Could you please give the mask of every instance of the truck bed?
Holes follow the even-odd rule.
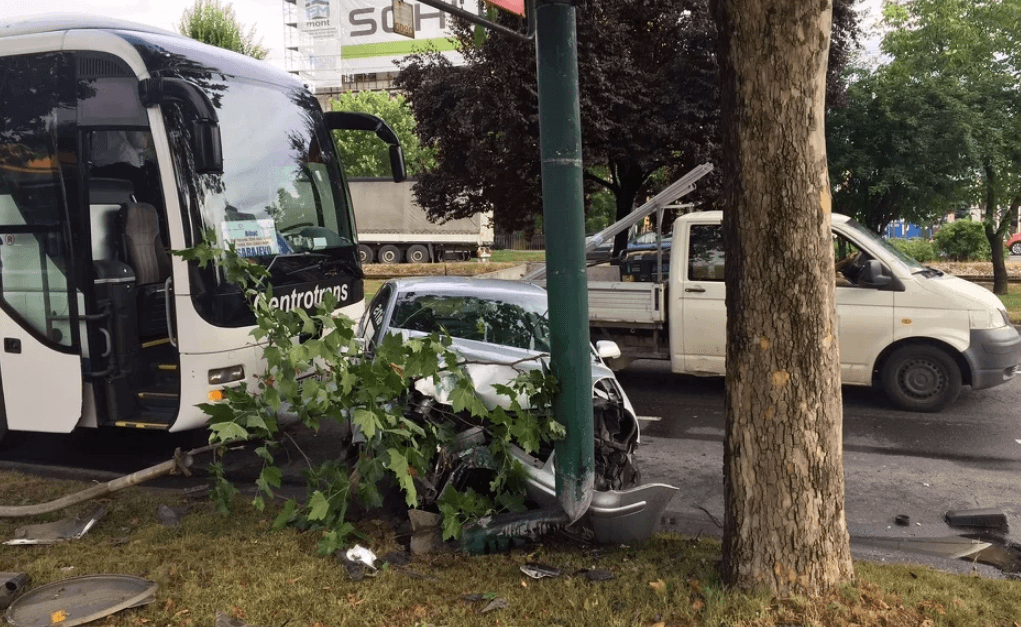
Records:
[[[589,318],[591,326],[608,326],[658,328],[663,328],[666,321],[665,287],[661,284],[649,282],[622,282],[594,281],[590,280],[588,285]]]

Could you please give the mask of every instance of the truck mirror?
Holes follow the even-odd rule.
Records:
[[[389,153],[391,169],[394,182],[400,183],[406,179],[406,172],[403,152],[402,147],[398,144],[391,144],[389,147]]]
[[[860,274],[859,281],[862,285],[870,287],[884,287],[890,284],[892,280],[886,269],[880,261],[876,260],[868,260],[863,267]]]

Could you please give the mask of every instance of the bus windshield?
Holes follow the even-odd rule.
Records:
[[[232,243],[241,256],[254,258],[267,265],[278,255],[313,252],[354,246],[350,211],[339,169],[329,137],[316,122],[319,117],[308,101],[311,97],[301,93],[234,78],[220,98],[218,110],[223,150],[223,175],[208,175],[200,209],[204,228],[213,230],[221,244]]]
[[[207,76],[195,79],[210,95],[218,117],[222,144],[223,174],[198,174],[191,170],[187,122],[178,110],[166,116],[179,176],[184,173],[180,188],[193,243],[212,233],[218,246],[233,245],[239,255],[270,269],[274,293],[290,295],[280,306],[311,308],[329,291],[336,296],[340,307],[357,304],[362,300],[361,270],[357,261],[353,217],[345,180],[315,97],[301,89],[221,74],[213,84]],[[201,315],[216,325],[239,326],[253,323],[237,287],[226,282],[223,276],[205,273],[193,290],[193,299]]]

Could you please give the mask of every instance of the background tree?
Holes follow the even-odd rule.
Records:
[[[898,0],[886,6],[885,19],[892,29],[883,40],[883,51],[892,58],[888,71],[903,76],[906,83],[932,90],[941,96],[939,126],[921,131],[950,137],[962,145],[956,179],[970,183],[970,201],[983,205],[985,234],[990,244],[994,273],[994,293],[1004,294],[1007,288],[1003,240],[1021,201],[1021,96],[1018,87],[1021,76],[1021,54],[1018,25],[1021,21],[1021,0]],[[913,175],[916,186],[923,184],[922,174]]]
[[[971,193],[971,181],[962,170],[962,165],[972,161],[970,138],[960,120],[955,98],[934,80],[917,80],[889,66],[882,66],[873,70],[855,68],[850,77],[845,106],[831,109],[827,123],[827,150],[832,181],[835,211],[850,215],[878,234],[893,220],[902,218],[913,224],[932,225],[960,205]]]
[[[577,19],[583,151],[587,191],[608,190],[614,194],[616,220],[630,213],[638,197],[657,191],[649,177],[661,171],[666,182],[706,161],[718,162],[718,103],[716,83],[715,26],[708,13],[708,0],[630,0],[618,2],[578,1]],[[456,68],[437,55],[419,55],[404,62],[397,78],[420,122],[418,130],[424,144],[437,148],[437,168],[423,175],[416,189],[421,203],[433,216],[464,217],[493,208],[498,227],[505,230],[528,227],[541,212],[539,177],[538,119],[533,45],[493,35],[476,48],[472,29],[462,28],[455,33],[463,46],[467,65]],[[851,0],[838,0],[841,19],[832,55],[836,76],[854,46],[859,32]],[[711,202],[718,194],[717,174],[702,182],[693,199]],[[841,102],[841,83],[834,80],[831,101]],[[500,19],[508,25],[521,27],[513,16],[502,12]],[[619,250],[625,242],[622,234],[616,243]]]
[[[176,25],[179,33],[205,43],[237,52],[261,60],[267,57],[268,51],[261,43],[261,38],[257,40],[254,25],[246,29],[238,20],[230,3],[221,4],[220,0],[197,0],[193,6],[182,13],[181,21]]]
[[[831,3],[766,0],[711,0],[719,32],[723,188],[727,323],[727,378],[724,465],[725,520],[722,572],[727,583],[744,588],[767,588],[781,595],[817,593],[853,577],[844,507],[841,392],[835,309],[829,185],[824,138],[825,80],[830,28]]]
[[[384,120],[393,128],[402,144],[408,176],[415,176],[435,166],[434,150],[422,146],[415,130],[416,122],[404,96],[383,92],[364,91],[360,92],[346,92],[330,102],[334,111],[353,111],[373,114]],[[360,131],[334,131],[346,173],[350,177],[387,177],[391,175],[388,146],[373,134]]]

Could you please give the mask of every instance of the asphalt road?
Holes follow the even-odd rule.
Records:
[[[991,577],[1002,574],[994,568],[917,553],[919,539],[957,536],[969,530],[952,529],[943,521],[946,511],[992,508],[1003,512],[1014,529],[1021,528],[1021,495],[1018,478],[1021,467],[1021,382],[1015,380],[999,387],[975,392],[965,388],[957,402],[940,414],[919,414],[893,410],[880,392],[865,388],[843,387],[845,495],[846,515],[856,557],[877,561],[922,562],[941,569],[968,573],[975,569]],[[724,381],[671,374],[665,362],[639,361],[618,375],[639,415],[655,419],[643,423],[642,442],[638,454],[645,482],[664,482],[679,487],[663,519],[663,528],[686,534],[720,535],[724,509],[723,493]],[[908,527],[894,524],[898,514],[911,518]],[[1016,531],[1001,538],[1006,542],[1018,542]]]

